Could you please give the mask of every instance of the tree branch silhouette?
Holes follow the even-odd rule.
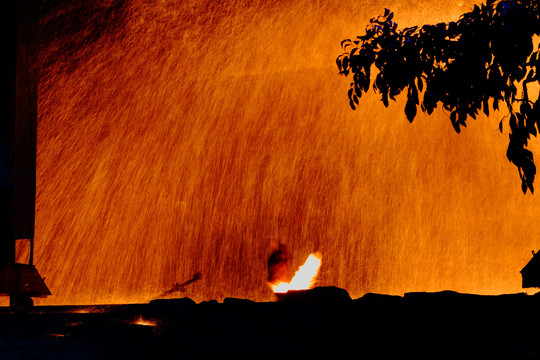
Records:
[[[513,0],[505,1],[489,0],[486,4],[476,5],[472,11],[463,14],[458,21],[433,25],[416,26],[400,29],[393,19],[393,13],[386,8],[384,15],[371,19],[364,35],[342,41],[343,52],[336,61],[340,74],[353,77],[348,94],[351,108],[356,109],[362,94],[368,91],[371,84],[375,92],[379,93],[385,106],[397,96],[406,90],[407,94],[405,113],[409,121],[413,122],[419,107],[429,115],[440,105],[450,113],[450,119],[455,130],[458,134],[470,116],[474,120],[481,110],[488,116],[491,108],[498,110],[500,106],[506,107],[509,114],[500,121],[499,130],[503,133],[503,122],[507,119],[509,126],[509,143],[506,156],[518,169],[524,194],[529,189],[533,194],[536,169],[532,152],[526,148],[531,135],[536,137],[540,127],[540,100],[529,97],[529,86],[533,84],[540,85],[540,48],[534,48],[533,37],[540,35],[540,2],[536,0]]]

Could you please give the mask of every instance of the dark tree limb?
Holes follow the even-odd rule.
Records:
[[[468,118],[476,118],[481,111],[488,116],[491,108],[498,110],[501,103],[509,112],[509,144],[506,157],[517,167],[522,183],[522,190],[534,192],[533,184],[536,172],[533,155],[527,148],[530,135],[536,136],[540,128],[540,99],[529,99],[528,85],[534,83],[540,86],[540,49],[533,47],[533,35],[540,36],[540,13],[538,0],[518,0],[500,1],[490,0],[485,4],[474,6],[473,11],[463,14],[458,21],[398,29],[398,25],[393,20],[393,13],[386,9],[384,15],[371,19],[364,35],[344,40],[341,45],[344,51],[336,60],[340,74],[347,76],[351,74],[353,79],[348,94],[351,108],[356,109],[362,95],[372,86],[375,92],[379,93],[385,106],[403,92],[407,93],[405,113],[410,123],[414,120],[419,106],[422,111],[430,114],[440,105],[450,113],[450,119],[455,130],[458,134],[466,124]],[[503,119],[498,128],[503,131]]]

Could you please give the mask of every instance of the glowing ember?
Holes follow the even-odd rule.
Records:
[[[296,272],[294,276],[289,283],[285,282],[269,283],[270,286],[275,293],[285,293],[290,290],[304,290],[312,288],[314,284],[319,271],[322,259],[322,254],[318,253],[314,253],[309,255],[309,256],[303,265],[299,267],[298,271]]]
[[[140,316],[134,321],[130,323],[136,325],[149,326],[156,327],[158,324],[158,322],[154,320],[146,319],[145,319],[141,316]]]
[[[79,307],[67,312],[74,313],[84,314],[97,313],[104,313],[108,311],[108,307],[98,306],[90,306],[86,307]]]

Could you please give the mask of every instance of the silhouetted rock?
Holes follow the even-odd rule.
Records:
[[[327,287],[318,287],[307,290],[291,290],[285,293],[275,293],[279,301],[312,303],[334,305],[346,303],[351,301],[350,296],[346,290],[336,287],[331,286]]]
[[[228,297],[223,300],[224,305],[225,304],[240,306],[244,306],[249,305],[256,303],[254,301],[247,299],[232,298]]]
[[[150,301],[146,309],[141,309],[140,313],[143,313],[153,317],[167,316],[172,313],[176,313],[180,311],[187,311],[191,309],[192,311],[197,304],[192,299],[185,297],[186,298],[174,299],[162,299],[154,300]]]
[[[190,298],[186,297],[182,298],[176,299],[158,299],[150,301],[149,304],[152,308],[154,306],[158,307],[162,307],[164,306],[169,307],[173,307],[191,305],[196,305],[195,301]]]
[[[292,292],[282,301],[260,303],[243,299],[227,298],[221,303],[214,300],[197,304],[188,298],[159,300],[144,304],[68,307],[36,307],[35,312],[16,314],[0,308],[0,359],[63,359],[74,358],[97,359],[163,359],[171,357],[186,359],[248,358],[255,359],[343,359],[347,358],[372,359],[398,358],[403,359],[434,358],[439,359],[476,358],[534,359],[539,352],[538,338],[540,333],[534,326],[540,319],[540,297],[521,294],[486,296],[445,291],[436,293],[409,293],[402,297],[378,294],[367,294],[353,301],[345,290],[333,287],[322,287],[309,290]]]
[[[382,305],[392,305],[390,304],[397,305],[403,303],[403,297],[395,295],[390,295],[371,293],[366,293],[360,298],[353,301],[356,303],[366,305],[373,305],[377,306]]]

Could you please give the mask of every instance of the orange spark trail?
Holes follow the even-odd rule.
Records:
[[[376,96],[366,95],[356,112],[349,109],[346,92],[350,81],[338,75],[335,61],[341,40],[360,35],[369,20],[389,7],[400,26],[455,20],[474,3],[442,1],[286,1],[198,0],[190,1],[105,0],[92,2],[57,1],[43,16],[40,64],[35,263],[54,295],[35,304],[105,304],[144,301],[201,271],[204,276],[183,294],[197,301],[235,297],[262,301],[274,299],[266,284],[266,251],[272,238],[285,241],[294,255],[316,248],[325,254],[325,270],[318,276],[318,283],[346,288],[354,298],[368,292],[399,294],[410,291],[451,290],[483,294],[521,291],[519,270],[529,259],[531,250],[540,248],[539,197],[522,195],[514,167],[505,159],[507,140],[496,131],[502,113],[474,122],[459,135],[454,133],[447,114],[440,110],[428,118],[420,115],[411,126],[406,120],[402,101],[385,108]],[[290,265],[296,269],[303,259],[296,259]]]

